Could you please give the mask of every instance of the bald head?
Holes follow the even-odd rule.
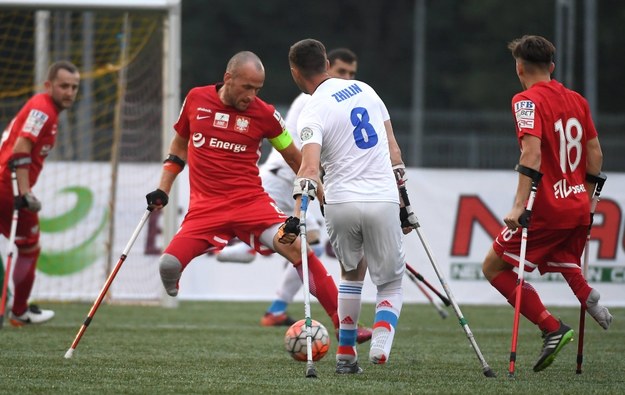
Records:
[[[224,104],[234,107],[240,111],[245,111],[248,107],[255,99],[258,93],[264,84],[265,74],[263,65],[259,57],[251,51],[243,51],[234,55],[228,62],[224,76],[224,82],[223,86],[219,91],[220,98]]]
[[[241,51],[234,55],[229,61],[226,68],[226,73],[237,74],[240,69],[244,67],[250,67],[254,68],[258,72],[262,72],[264,75],[264,67],[260,59],[257,55],[250,51]]]

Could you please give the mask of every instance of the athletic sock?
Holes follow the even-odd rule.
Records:
[[[376,306],[372,337],[369,357],[371,362],[379,364],[385,363],[388,359],[390,354],[397,325],[403,303],[402,284],[401,279],[377,286]]]
[[[34,282],[35,276],[36,265],[40,252],[40,248],[37,248],[35,251],[27,253],[19,252],[15,264],[13,273],[14,293],[12,312],[18,316],[22,315],[28,308],[28,300],[30,296]]]
[[[363,281],[355,281],[341,280],[338,293],[338,316],[340,321],[339,334],[339,346],[338,344],[336,359],[349,361],[350,363],[355,361],[357,356],[356,347],[358,322],[361,309],[361,297]]]
[[[586,302],[592,290],[592,289],[588,284],[581,271],[582,270],[578,270],[574,272],[563,272],[562,274],[569,286],[580,302],[583,307],[586,308]]]
[[[338,291],[333,279],[319,259],[315,256],[313,252],[308,252],[309,288],[311,294],[316,297],[332,321],[335,329],[339,329],[339,322],[337,310],[338,296]],[[303,278],[302,271],[301,260],[295,266],[302,279]]]
[[[293,301],[294,297],[302,286],[302,281],[297,270],[289,263],[284,270],[281,282],[276,292],[277,297],[276,299],[284,301],[288,304]]]
[[[287,303],[286,302],[282,300],[276,299],[271,304],[267,310],[267,313],[270,313],[274,315],[278,315],[283,313],[285,312],[287,307]]]
[[[530,283],[524,281],[522,289],[520,313],[524,316],[531,322],[538,326],[541,330],[549,333],[555,331],[559,328],[560,324],[559,320],[552,316],[545,307],[536,291]],[[516,302],[517,278],[517,274],[511,270],[500,272],[490,283],[507,299],[508,303],[514,307]]]

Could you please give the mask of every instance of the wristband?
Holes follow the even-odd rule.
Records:
[[[169,154],[164,161],[164,165],[163,168],[167,171],[176,174],[180,173],[184,168],[185,166],[185,162],[179,157],[173,154]]]

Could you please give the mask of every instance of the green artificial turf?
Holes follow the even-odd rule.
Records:
[[[316,363],[318,379],[305,378],[305,363],[293,361],[283,348],[284,327],[261,328],[258,321],[267,303],[221,302],[181,302],[177,308],[143,306],[101,305],[70,360],[63,358],[92,305],[76,303],[43,303],[42,307],[55,309],[56,317],[49,324],[19,328],[11,327],[6,320],[0,332],[0,394],[222,394],[226,393],[359,394],[461,393],[472,394],[562,394],[625,393],[625,309],[611,309],[615,319],[609,331],[604,331],[588,316],[586,322],[583,374],[576,374],[577,338],[565,347],[550,368],[536,374],[531,369],[542,346],[540,332],[525,319],[521,320],[517,351],[516,378],[507,377],[514,309],[508,306],[461,306],[462,311],[488,364],[497,375],[493,380],[483,376],[481,365],[451,307],[447,308],[450,317],[442,319],[430,305],[406,304],[403,309],[389,362],[379,366],[367,363],[368,343],[358,346],[364,373],[360,375],[335,375],[334,370],[335,334],[327,317],[317,303],[313,305],[313,317],[328,327],[332,341],[329,355]],[[579,309],[556,307],[549,309],[577,331]],[[362,323],[371,324],[373,305],[363,305]],[[296,303],[289,307],[294,318],[303,318],[303,305]]]

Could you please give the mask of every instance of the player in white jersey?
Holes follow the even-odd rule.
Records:
[[[288,213],[293,211],[295,202],[292,196],[292,185],[296,175],[277,150],[272,149],[266,161],[260,167],[260,173],[264,189],[274,200],[281,210]],[[296,270],[290,265],[286,265],[283,277],[276,292],[276,297],[269,306],[260,321],[262,326],[270,326],[291,325],[295,321],[286,313],[287,307],[301,287],[302,283]],[[330,64],[328,71],[331,76],[338,78],[351,79],[355,77],[357,69],[357,57],[351,50],[344,48],[338,48],[327,53]],[[312,204],[308,213],[308,223],[307,233],[309,244],[318,256],[323,255],[322,234],[320,229],[323,219],[317,204]],[[226,247],[217,255],[217,259],[222,262],[250,263],[256,258],[256,251],[243,242]],[[301,144],[299,136],[296,132],[297,120],[301,111],[310,98],[309,94],[301,93],[291,104],[285,118],[286,127],[292,134],[294,143],[301,149]]]
[[[388,359],[403,301],[402,282],[405,266],[405,256],[402,243],[402,225],[406,233],[411,229],[400,220],[400,201],[396,181],[403,180],[404,166],[386,107],[374,90],[364,82],[331,78],[327,71],[328,65],[324,45],[317,40],[307,39],[294,43],[289,52],[289,60],[294,81],[302,91],[311,94],[311,98],[302,111],[296,126],[301,138],[303,161],[294,184],[293,194],[297,197],[294,213],[299,217],[299,203],[302,193],[307,193],[324,204],[326,223],[330,240],[341,265],[338,307],[340,326],[336,373],[360,373],[356,348],[356,330],[361,308],[361,293],[367,268],[377,289],[374,329],[368,360],[376,364],[384,364]],[[325,174],[323,187],[318,175],[320,165]]]

